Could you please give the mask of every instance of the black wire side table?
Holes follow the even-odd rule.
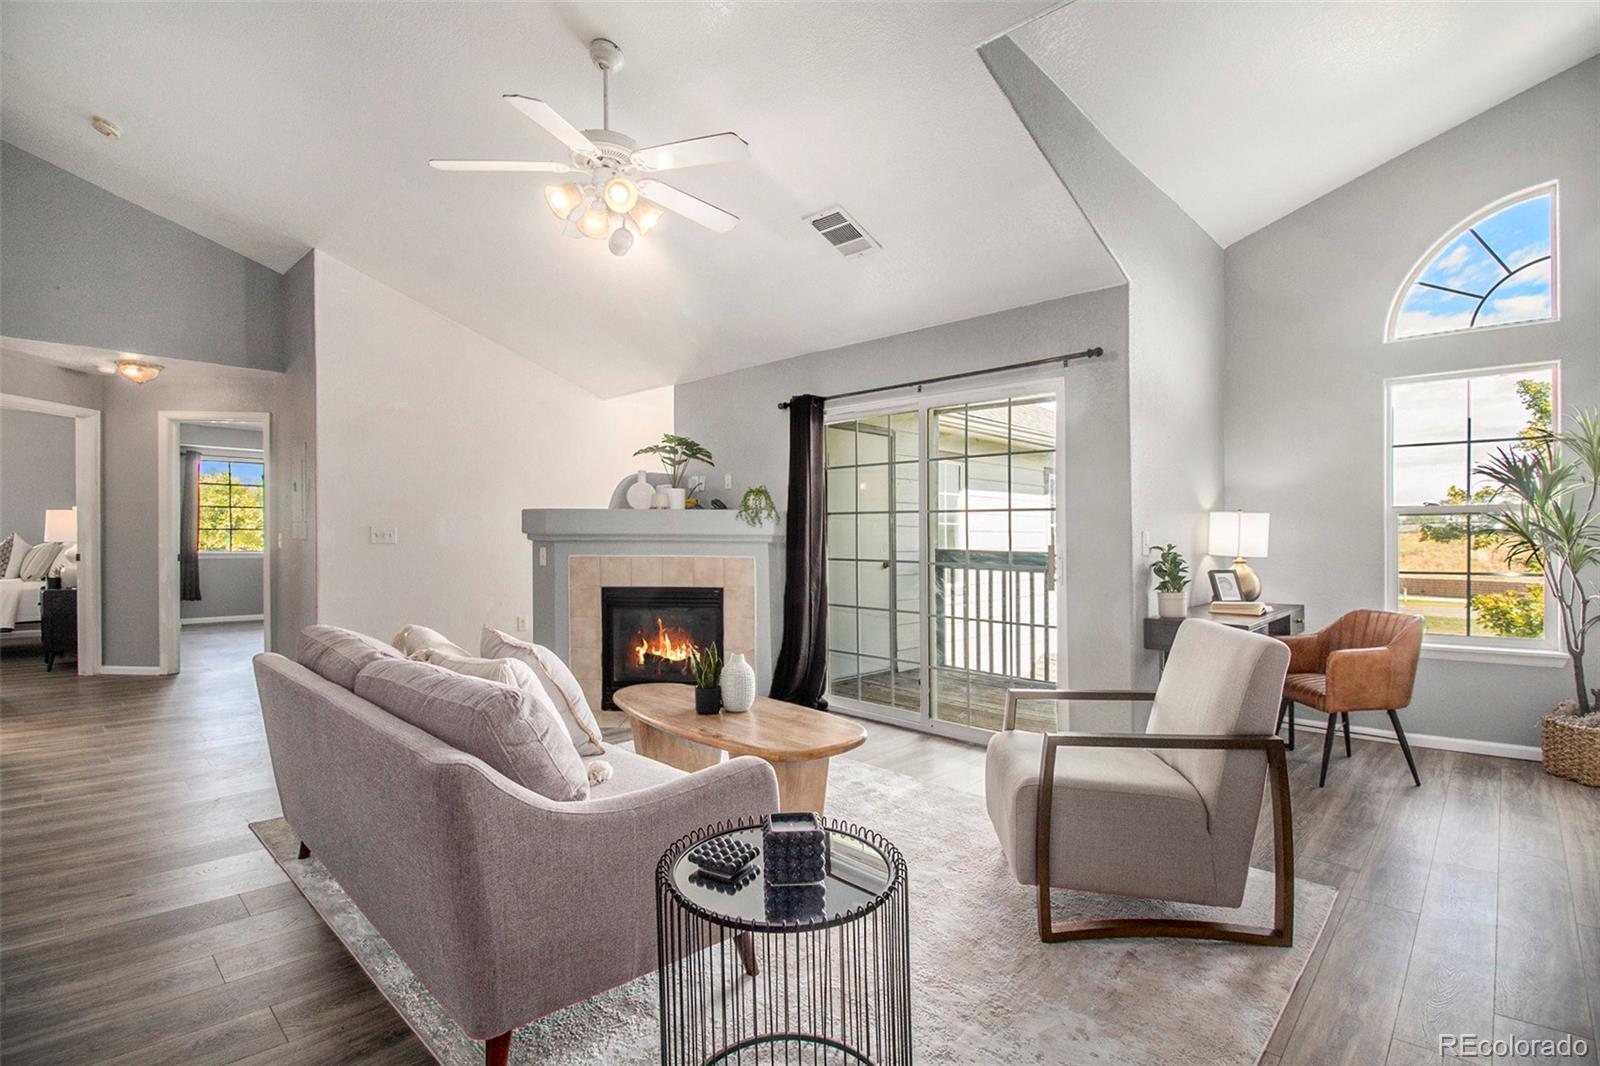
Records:
[[[727,1063],[859,1064],[899,1066],[912,1063],[907,865],[898,849],[877,832],[827,818],[830,871],[822,885],[782,887],[765,884],[762,855],[733,883],[708,878],[685,857],[688,851],[711,837],[728,836],[762,849],[760,822],[722,823],[696,831],[669,847],[657,867],[657,932],[659,960],[661,1059],[664,1066],[704,1066]]]

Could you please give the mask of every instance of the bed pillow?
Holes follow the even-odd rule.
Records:
[[[530,667],[542,685],[550,700],[561,713],[561,718],[579,752],[585,755],[600,755],[605,753],[598,724],[578,681],[560,657],[546,647],[521,640],[485,624],[482,631],[480,651],[485,658],[517,660]]]
[[[453,643],[441,633],[425,626],[408,624],[397,633],[391,643],[405,658],[415,658],[419,652],[428,649],[437,649],[462,657],[468,658],[472,657],[470,652]]]
[[[383,658],[364,667],[356,678],[355,694],[448,744],[476,757],[515,782],[554,801],[587,800],[590,791],[585,769],[563,727],[547,707],[541,707],[524,690],[457,673],[431,663]]]
[[[13,533],[0,542],[0,578],[17,578],[23,556],[31,546],[17,533]]]
[[[56,541],[45,541],[30,548],[23,557],[16,576],[27,581],[42,580],[47,577],[50,569],[60,554],[64,545]]]
[[[353,689],[356,677],[360,670],[371,662],[383,658],[402,659],[398,651],[379,640],[354,631],[331,625],[312,625],[303,628],[299,635],[296,657],[297,662],[325,679],[348,689]]]

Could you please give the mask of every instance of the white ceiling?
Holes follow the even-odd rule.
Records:
[[[1011,36],[1083,110],[1115,145],[1224,247],[1426,140],[1600,51],[1600,4],[1591,2],[1361,3],[1112,3],[1081,0],[1033,21]]]
[[[2,131],[12,143],[281,272],[314,246],[603,395],[618,394],[1120,283],[1122,279],[987,74],[974,46],[1047,5],[1030,3],[868,4],[4,4]],[[585,51],[597,34],[619,42],[627,67],[612,79],[612,126],[647,144],[733,129],[751,142],[754,163],[682,172],[674,183],[743,217],[732,234],[718,236],[671,215],[624,260],[594,242],[565,239],[543,204],[538,175],[438,173],[425,166],[430,157],[566,158],[559,144],[498,99],[509,91],[544,98],[580,127],[599,126],[600,80]],[[885,250],[857,261],[840,258],[801,218],[836,202],[854,213]],[[120,123],[123,139],[109,142],[88,128],[91,112]]]

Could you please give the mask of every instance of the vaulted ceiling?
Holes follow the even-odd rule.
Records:
[[[617,394],[1120,283],[1121,277],[989,78],[973,47],[1046,4],[149,4],[5,3],[3,22],[3,136],[17,146],[280,271],[314,246],[602,395]],[[734,129],[751,143],[753,162],[674,174],[674,183],[743,217],[735,231],[719,236],[671,216],[622,260],[597,242],[566,239],[543,203],[540,175],[436,173],[429,157],[566,158],[559,143],[499,100],[508,91],[543,98],[581,127],[600,125],[600,76],[587,57],[587,41],[603,34],[622,45],[627,64],[611,81],[612,125],[645,144]],[[861,259],[843,259],[802,218],[837,203],[852,211],[884,249]],[[96,112],[121,124],[121,140],[104,140],[87,123]]]

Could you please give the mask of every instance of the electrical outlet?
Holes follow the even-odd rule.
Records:
[[[524,616],[517,616],[515,619],[515,631],[521,633],[528,631],[528,618]]]
[[[374,545],[398,545],[398,532],[396,527],[389,527],[383,528],[371,526],[369,530],[370,543]]]
[[[730,490],[733,488],[733,479],[731,473],[723,473],[723,488]]]
[[[1147,554],[1150,552],[1152,547],[1150,533],[1147,531],[1141,531],[1141,554]]]

